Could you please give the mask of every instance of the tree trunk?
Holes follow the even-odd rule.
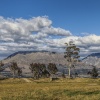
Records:
[[[69,66],[69,72],[68,75],[69,73],[69,78],[71,78],[71,68]]]
[[[13,80],[15,77],[15,71],[13,71]]]

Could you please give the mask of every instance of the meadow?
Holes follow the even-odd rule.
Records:
[[[98,79],[83,78],[67,79],[62,79],[62,78],[58,80],[52,81],[51,82],[49,78],[44,79],[34,80],[30,78],[27,80],[30,80],[30,82],[24,80],[23,78],[19,79],[18,78],[14,79],[10,78],[11,79],[0,80],[0,100],[100,100],[100,78]]]

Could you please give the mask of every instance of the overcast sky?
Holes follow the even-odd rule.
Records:
[[[80,53],[82,57],[95,52],[100,52],[100,0],[0,0],[0,59],[2,59],[15,52],[20,51],[46,50],[51,51],[64,52],[65,42],[67,42],[71,40],[73,40],[77,46],[81,48],[81,52]]]

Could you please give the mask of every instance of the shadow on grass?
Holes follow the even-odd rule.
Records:
[[[9,78],[4,77],[0,77],[0,80],[5,80]]]
[[[64,92],[67,96],[71,96],[82,95],[95,95],[100,94],[100,90],[98,91],[85,92],[83,91],[74,91],[64,90]]]

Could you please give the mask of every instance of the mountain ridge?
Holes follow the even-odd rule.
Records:
[[[27,63],[29,61],[29,64],[30,63],[35,62],[39,62],[37,63],[42,62],[46,62],[44,60],[48,61],[48,64],[50,62],[55,63],[56,61],[56,64],[58,59],[58,65],[60,62],[64,62],[61,64],[65,65],[66,63],[66,61],[64,57],[64,53],[60,53],[52,51],[49,51],[43,50],[41,51],[19,51],[12,54],[7,57],[8,58],[3,59],[3,61],[9,61],[7,62],[12,61],[10,62],[14,61],[19,62],[20,60],[26,62],[25,60],[27,60]],[[99,63],[95,61],[99,61],[100,59],[100,53],[99,52],[97,53],[93,53],[89,55],[88,56],[83,58],[82,61],[82,62],[87,63],[87,62],[90,63],[94,63],[92,62]],[[27,59],[31,59],[29,60]],[[53,58],[53,62],[52,60]],[[30,61],[31,60],[31,62]]]
[[[9,58],[13,57],[18,54],[22,54],[25,55],[31,53],[43,52],[41,53],[46,52],[51,52],[49,51],[41,50],[43,51],[20,51],[13,53],[7,57],[3,59],[5,60]],[[53,52],[50,53],[57,53],[55,52],[51,51]]]
[[[88,56],[83,58],[82,60],[83,60],[89,57],[95,57],[100,58],[100,53],[98,51],[97,53],[93,53],[89,55]]]
[[[26,64],[27,65],[28,64],[29,66],[29,64],[34,62],[37,63],[46,63],[44,64],[51,63],[56,63],[57,64],[61,62],[63,64],[67,63],[66,62],[65,57],[64,59],[64,54],[62,53],[60,53],[52,51],[19,51],[17,52],[16,52],[12,54],[6,58],[2,60],[5,64],[5,62],[8,63],[14,61],[21,64],[22,63]]]
[[[46,66],[50,63],[54,63],[58,66],[57,67],[59,70],[61,72],[66,71],[64,72],[68,71],[68,67],[66,66],[67,62],[65,58],[64,57],[64,53],[53,52],[45,51],[47,52],[41,51],[42,52],[38,51],[34,52],[29,52],[27,53],[26,51],[24,52],[21,51],[21,52],[14,53],[17,55],[13,55],[12,53],[12,57],[10,54],[10,57],[8,56],[9,57],[1,61],[5,64],[7,64],[14,61],[17,62],[18,66],[22,68],[23,68],[23,74],[27,75],[24,73],[30,73],[30,71],[29,67],[31,63],[44,63]],[[80,75],[83,74],[87,74],[87,72],[91,70],[93,67],[88,65],[90,64],[90,62],[92,66],[93,64],[96,65],[97,69],[98,67],[98,71],[100,74],[100,65],[99,67],[100,63],[100,58],[88,56],[86,59],[82,60],[83,66],[82,64],[75,67],[75,69]],[[9,71],[8,72],[10,71],[9,68],[6,68],[5,71]],[[85,66],[83,65],[87,65],[88,66]],[[72,71],[74,72],[73,68]]]

